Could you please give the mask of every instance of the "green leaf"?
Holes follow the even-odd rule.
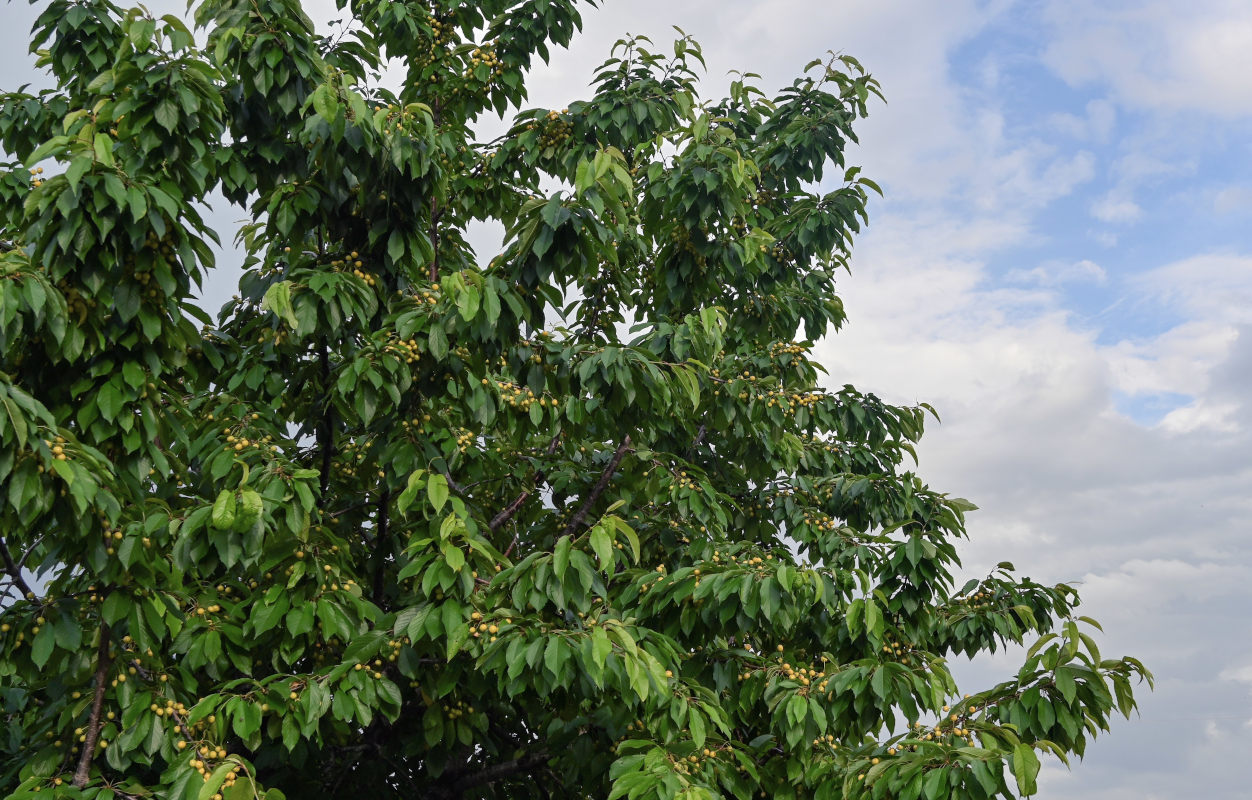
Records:
[[[633,560],[634,563],[639,563],[641,556],[641,547],[639,538],[634,530],[625,520],[618,517],[612,517],[611,520],[617,531],[625,537],[630,546]]]
[[[120,591],[113,591],[106,597],[102,606],[102,617],[106,623],[115,624],[129,615],[133,602],[130,596]]]
[[[167,99],[158,103],[153,112],[153,116],[156,122],[163,127],[169,132],[173,132],[177,125],[178,119],[178,113],[174,103]]]
[[[449,543],[445,543],[443,551],[448,566],[455,572],[459,572],[464,566],[466,562],[464,552],[458,547]]]
[[[1060,691],[1066,702],[1072,704],[1076,698],[1077,689],[1072,669],[1062,666],[1056,669],[1054,675],[1055,685]]]
[[[111,421],[117,418],[123,408],[124,400],[118,388],[111,383],[101,387],[96,397],[96,402],[104,419]]]
[[[561,537],[557,542],[554,549],[552,562],[553,572],[559,581],[563,579],[569,563],[572,540],[570,536],[566,535]]]
[[[96,133],[94,137],[93,144],[95,159],[106,167],[114,167],[113,148],[113,141],[106,133]]]
[[[693,708],[689,712],[687,722],[694,746],[698,750],[704,748],[706,740],[706,730],[703,715]]]
[[[600,562],[601,568],[607,572],[612,568],[614,562],[613,557],[613,540],[602,524],[597,524],[590,530],[590,543]]]
[[[340,107],[332,87],[327,84],[321,84],[314,92],[311,99],[315,112],[328,122],[334,122],[338,115]]]
[[[568,651],[560,637],[549,637],[544,654],[544,667],[552,677],[554,681],[559,680],[561,673],[561,669],[568,657]]]
[[[1023,796],[1030,796],[1037,792],[1036,778],[1040,768],[1040,763],[1031,745],[1027,743],[1019,743],[1013,748],[1012,769],[1017,783],[1018,789]]]
[[[197,795],[197,800],[211,800],[221,787],[228,773],[238,765],[238,759],[231,757],[219,764],[208,777],[201,787]]]
[[[64,135],[58,135],[52,137],[41,144],[25,159],[24,164],[27,167],[33,167],[40,162],[56,151],[64,148],[69,141],[69,137]]]
[[[261,495],[253,489],[244,489],[240,493],[233,529],[239,532],[249,531],[261,518],[264,508],[264,503]]]
[[[612,644],[606,631],[601,627],[597,627],[592,630],[591,634],[592,652],[594,661],[599,667],[603,668],[612,649]]]
[[[291,329],[296,330],[300,327],[294,312],[291,300],[292,281],[281,281],[271,285],[264,295],[261,305],[262,309],[274,313],[284,320]]]
[[[448,661],[451,661],[461,649],[469,636],[468,625],[463,621],[459,621],[457,625],[453,626],[446,634],[446,657]]]
[[[222,490],[218,495],[212,507],[211,523],[216,530],[227,531],[233,528],[236,516],[236,499],[234,490]]]
[[[411,506],[418,492],[425,488],[426,482],[424,479],[425,471],[420,469],[412,472],[407,479],[405,488],[401,492],[396,501],[397,507],[402,513],[407,511]]]
[[[387,248],[387,253],[388,257],[392,262],[396,262],[403,256],[405,249],[404,235],[402,231],[397,229],[392,231],[388,239]]]
[[[260,731],[262,712],[259,704],[248,700],[243,700],[236,708],[232,721],[232,730],[242,739],[247,740]]]
[[[31,646],[31,657],[36,666],[42,669],[49,659],[55,647],[56,636],[53,626],[45,624],[36,635]]]
[[[64,650],[76,650],[82,643],[82,629],[78,620],[70,614],[61,613],[54,624],[56,641],[57,645]]]
[[[449,496],[449,489],[447,480],[445,476],[439,473],[435,473],[430,475],[426,485],[428,499],[435,511],[438,512],[442,509]]]
[[[447,355],[449,346],[447,335],[441,324],[433,324],[428,335],[428,349],[431,355],[438,361],[442,361]]]
[[[876,642],[881,639],[884,629],[884,622],[881,610],[877,604],[872,599],[866,600],[865,607],[865,629],[871,639]]]
[[[481,301],[481,297],[478,289],[474,286],[467,286],[458,296],[456,302],[457,307],[462,319],[468,322],[476,315],[480,307]]]
[[[786,707],[786,714],[788,722],[790,725],[799,727],[803,725],[808,713],[808,704],[806,698],[798,694],[794,694],[788,699]]]

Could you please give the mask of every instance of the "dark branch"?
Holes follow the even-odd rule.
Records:
[[[430,217],[431,231],[430,236],[433,252],[433,256],[429,271],[429,278],[432,283],[437,282],[439,278],[439,238],[439,223],[442,213],[436,198],[432,197],[430,201]]]
[[[539,752],[506,762],[478,769],[455,779],[444,788],[436,791],[436,797],[458,798],[466,791],[476,786],[494,782],[521,773],[529,772],[545,763],[551,758],[547,752]]]
[[[384,588],[383,584],[386,559],[386,549],[389,543],[389,512],[390,490],[385,488],[379,497],[378,506],[378,516],[373,558],[372,599],[375,605],[381,608]]]
[[[17,566],[19,570],[23,569],[26,563],[42,541],[48,534],[46,531],[45,533],[39,535],[31,544],[26,551],[18,561]]]
[[[597,482],[582,505],[563,531],[563,535],[570,535],[575,533],[580,525],[584,522],[594,504],[606,489],[613,475],[629,448],[632,439],[627,435],[620,444]]]
[[[707,432],[707,428],[705,424],[701,424],[693,441],[688,450],[692,451],[701,444]]]
[[[109,653],[110,641],[110,629],[107,623],[101,622],[99,633],[100,640],[97,650],[97,666],[95,676],[95,687],[88,725],[73,782],[74,786],[80,789],[85,787],[89,779],[92,761],[102,725],[101,715],[108,672],[111,662]]]
[[[467,496],[465,488],[456,482],[452,477],[450,473],[445,470],[440,470],[439,473],[446,479],[449,489],[454,493],[463,497]]]
[[[319,429],[321,456],[320,479],[320,490],[317,504],[319,508],[324,506],[329,485],[331,465],[333,453],[333,428],[332,407],[327,399]],[[329,356],[327,344],[323,341],[320,346],[320,351],[319,355],[324,397],[329,399],[330,391],[330,371]]]
[[[523,491],[489,522],[489,529],[494,532],[500,528],[512,518],[522,506],[532,493],[533,488]],[[538,485],[540,475],[536,474],[536,485]]]
[[[0,538],[0,556],[3,560],[6,574],[8,574],[14,584],[21,592],[24,597],[31,598],[34,596],[34,592],[24,579],[21,568],[13,559],[11,554],[4,541]]]
[[[328,512],[326,515],[333,518],[341,516],[351,511],[368,506],[370,501],[366,500],[360,502],[354,503],[336,511]]]
[[[523,491],[489,522],[489,528],[493,533],[509,521],[520,509],[535,490],[546,481],[546,472],[542,469],[535,472],[531,488]],[[552,438],[545,451],[545,455],[550,456],[554,453],[560,440],[560,434]]]
[[[433,193],[430,202],[430,237],[432,248],[432,259],[429,270],[429,279],[433,283],[439,280],[440,261],[439,257],[440,241],[440,232],[439,223],[443,212],[436,197]],[[437,97],[431,104],[433,126],[437,129],[442,125],[442,105]]]

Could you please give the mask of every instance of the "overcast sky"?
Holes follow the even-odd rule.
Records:
[[[591,70],[623,32],[645,33],[662,43],[677,24],[702,42],[709,60],[706,94],[723,91],[727,69],[755,70],[769,89],[788,83],[806,62],[832,49],[855,55],[882,83],[889,104],[875,106],[850,159],[884,187],[842,287],[851,325],[817,349],[834,387],[849,382],[892,401],[933,403],[944,417],[921,446],[922,473],[932,485],[979,503],[962,553],[973,575],[1007,558],[1033,579],[1079,583],[1087,612],[1105,622],[1104,652],[1140,656],[1158,676],[1157,692],[1142,695],[1142,715],[1095,744],[1075,770],[1045,766],[1040,797],[1082,800],[1252,799],[1247,779],[1252,742],[1252,457],[1252,130],[1252,5],[1245,0],[1002,0],[768,0],[610,0],[602,10],[586,9],[584,33],[532,80],[533,104],[559,108],[584,95]],[[26,56],[29,7],[5,5],[0,67],[7,89],[34,77]],[[1015,664],[1003,655],[958,668],[968,692],[1008,676]],[[332,3],[308,4],[315,20],[331,19]],[[234,290],[225,277],[208,290],[217,301]]]

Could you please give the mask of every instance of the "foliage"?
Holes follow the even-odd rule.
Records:
[[[1105,660],[1074,614],[1075,591],[1015,578],[1008,566],[957,589],[952,578],[969,503],[930,489],[908,466],[928,407],[895,407],[851,387],[824,389],[810,344],[845,321],[835,282],[876,186],[843,159],[878,84],[849,56],[820,61],[771,99],[742,74],[717,103],[695,94],[700,47],[684,34],[666,55],[641,37],[622,41],[594,78],[592,97],[563,109],[522,111],[526,70],[581,26],[574,0],[353,0],[344,29],[322,36],[294,0],[204,0],[194,8],[199,38],[178,19],[97,0],[50,0],[35,25],[31,46],[56,88],[0,96],[0,143],[16,160],[0,173],[0,522],[6,601],[0,614],[0,792],[8,797],[280,798],[284,797],[975,798],[1033,793],[1039,753],[1082,754],[1090,737],[1133,709],[1132,678],[1151,678],[1135,659]],[[216,240],[200,210],[222,196],[251,216],[235,236],[246,262],[239,295],[212,321],[193,298],[212,273]],[[944,660],[1038,638],[1021,670],[1005,683],[962,697]],[[507,229],[501,252],[484,264],[466,242],[470,226],[484,221]],[[475,143],[476,119],[513,114],[513,126],[495,142]],[[390,65],[405,76],[399,92],[383,88],[379,72]]]

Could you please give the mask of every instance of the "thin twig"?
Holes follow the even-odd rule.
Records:
[[[701,424],[693,441],[688,450],[693,450],[701,444],[707,432],[707,428],[705,424]]]
[[[16,587],[21,591],[23,596],[29,598],[33,598],[34,593],[23,577],[21,569],[14,561],[11,554],[4,541],[0,538],[0,556],[3,560],[5,568],[5,572],[9,575]]]
[[[102,725],[101,715],[108,672],[111,662],[109,653],[110,639],[110,629],[108,624],[102,620],[99,631],[99,644],[97,650],[97,667],[95,675],[96,684],[85,738],[73,782],[74,786],[80,789],[85,787],[89,779],[91,765]]]
[[[152,673],[147,670],[138,659],[131,659],[130,664],[135,670],[137,675],[143,680],[146,681],[150,680]]]
[[[603,494],[618,466],[628,450],[632,439],[627,435],[620,444],[597,482],[578,511],[563,530],[563,535],[570,535],[576,532],[578,528],[584,521],[597,499]]]
[[[17,566],[20,570],[25,567],[27,561],[42,541],[47,536],[47,532],[39,535],[31,544],[23,555],[17,562]]]
[[[515,533],[509,545],[503,553],[502,555],[504,559],[508,559],[519,540],[520,532],[515,532]]]
[[[489,522],[489,529],[493,532],[499,529],[513,517],[531,495],[546,479],[546,473],[543,469],[536,471],[531,488],[523,491]],[[555,452],[560,440],[560,434],[556,434],[549,443],[545,451],[545,455],[550,456]]]
[[[369,505],[370,504],[368,500],[364,500],[347,506],[339,510],[331,512],[327,512],[327,516],[334,518],[341,516],[349,512]]]
[[[195,741],[195,737],[180,714],[172,710],[168,713],[174,718],[176,725],[182,733],[189,745]]]
[[[449,472],[441,470],[439,472],[446,480],[449,488],[452,492],[460,496],[465,497],[466,495],[466,491],[464,487],[459,484],[454,480]]]

